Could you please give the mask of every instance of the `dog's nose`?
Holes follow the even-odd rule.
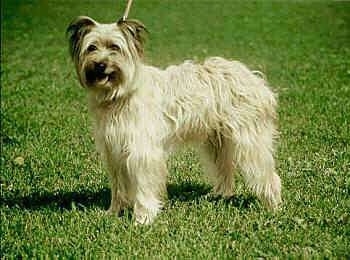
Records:
[[[96,72],[101,73],[99,74],[103,74],[106,68],[106,64],[102,62],[98,62],[100,63],[95,63],[95,68]]]

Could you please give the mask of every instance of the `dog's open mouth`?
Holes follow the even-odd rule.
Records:
[[[95,62],[93,62],[86,65],[85,70],[85,75],[86,85],[92,88],[94,87],[107,88],[115,87],[123,82],[123,76],[122,71],[118,65],[114,64],[107,64]]]
[[[101,85],[105,85],[109,82],[111,82],[115,81],[116,77],[116,73],[114,72],[112,72],[108,74],[103,73],[102,75],[98,75],[97,79],[96,77],[96,82]]]
[[[100,85],[101,86],[107,85],[109,83],[113,83],[117,81],[118,76],[116,71],[113,71],[109,73],[101,72],[94,70],[87,70],[85,74],[87,82],[90,86]]]

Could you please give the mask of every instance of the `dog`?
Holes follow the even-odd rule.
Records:
[[[246,184],[268,208],[277,209],[281,202],[281,181],[275,170],[274,149],[278,132],[276,128],[276,96],[262,76],[257,72],[251,71],[242,63],[218,57],[207,58],[202,64],[189,61],[162,69],[147,65],[143,60],[145,39],[148,32],[145,26],[137,20],[128,19],[109,24],[102,24],[86,16],[80,16],[71,22],[67,29],[70,53],[81,85],[88,91],[89,109],[94,121],[94,134],[97,150],[101,155],[109,173],[111,185],[111,202],[108,212],[117,215],[126,207],[133,207],[134,217],[136,224],[151,224],[161,210],[166,196],[167,162],[168,155],[182,145],[191,144],[198,149],[206,175],[213,186],[213,194],[228,197],[233,195],[234,172],[240,171]]]

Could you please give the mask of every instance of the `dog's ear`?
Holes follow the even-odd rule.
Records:
[[[69,48],[71,56],[74,60],[79,54],[82,40],[85,35],[89,32],[92,27],[97,25],[97,22],[92,19],[92,18],[85,16],[79,16],[70,23],[66,31],[66,33],[69,38]]]
[[[144,49],[144,45],[146,40],[146,36],[148,32],[146,28],[140,21],[136,20],[129,19],[125,20],[121,19],[117,22],[117,25],[121,30],[123,32],[127,39],[132,41],[134,45],[139,56],[142,57],[143,55]]]

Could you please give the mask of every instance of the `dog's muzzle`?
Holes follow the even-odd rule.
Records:
[[[101,62],[99,63],[95,63],[94,67],[95,67],[94,71],[96,72],[96,77],[99,78],[104,78],[106,76],[105,71],[105,70],[107,66],[105,63]]]
[[[113,68],[106,63],[104,62],[93,62],[87,66],[85,70],[85,74],[86,80],[89,86],[100,85],[104,85],[110,82],[113,83],[117,81],[118,79],[118,74],[120,74],[120,69],[118,68]]]

